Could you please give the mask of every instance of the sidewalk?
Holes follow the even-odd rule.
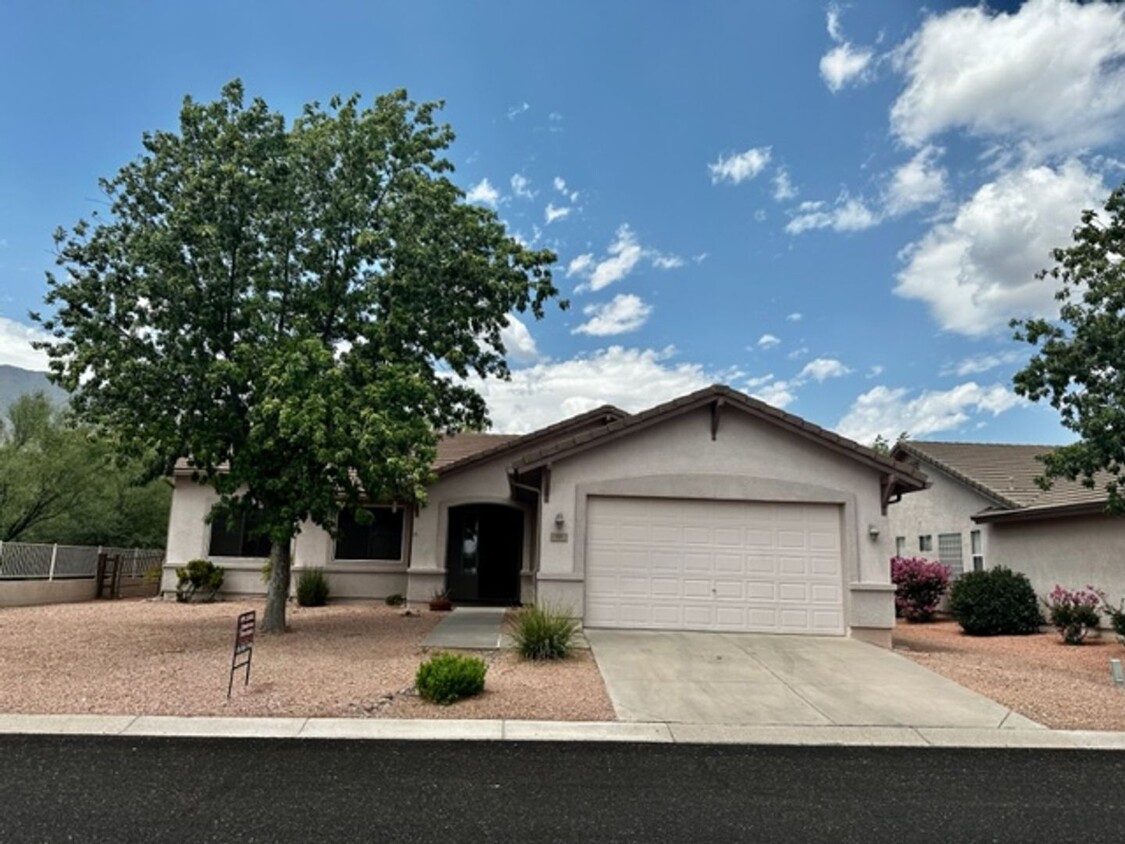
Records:
[[[418,720],[326,718],[257,718],[0,714],[0,734],[107,735],[130,737],[167,737],[466,741],[545,741],[763,745],[1075,749],[1125,750],[1125,732],[1062,731],[1014,728],[989,729],[838,726],[744,726],[622,722],[564,722],[501,720]]]

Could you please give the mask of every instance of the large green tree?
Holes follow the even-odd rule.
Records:
[[[1078,480],[1091,489],[1100,483],[1107,492],[1110,512],[1125,513],[1125,496],[1122,491],[1122,472],[1125,467],[1125,261],[1125,183],[1110,194],[1103,213],[1092,210],[1084,211],[1070,247],[1053,250],[1056,265],[1038,275],[1061,283],[1055,297],[1060,303],[1059,319],[1014,320],[1015,338],[1040,347],[1026,366],[1013,377],[1016,392],[1035,401],[1046,399],[1060,412],[1062,424],[1077,433],[1081,439],[1045,455],[1041,485],[1047,486],[1054,477]]]
[[[165,472],[180,458],[219,493],[213,519],[252,512],[271,544],[271,570],[262,629],[284,631],[292,539],[304,519],[333,530],[339,509],[367,500],[422,501],[439,433],[487,425],[486,404],[463,380],[467,375],[507,377],[502,331],[514,310],[542,317],[547,300],[557,295],[549,269],[556,257],[548,250],[531,250],[509,236],[493,211],[466,203],[443,154],[455,136],[449,126],[434,121],[438,103],[413,103],[402,90],[387,94],[363,108],[358,96],[307,105],[291,123],[257,97],[246,104],[242,84],[235,80],[211,103],[183,100],[179,130],[145,134],[142,154],[101,184],[110,201],[108,214],[57,232],[59,276],[50,276],[47,300],[56,312],[41,321],[55,339],[46,345],[54,379],[70,391],[79,416],[111,429],[135,452],[157,454]]]

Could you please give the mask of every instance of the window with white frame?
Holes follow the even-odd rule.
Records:
[[[895,555],[898,557],[903,557],[906,551],[906,536],[895,536]]]
[[[970,534],[972,566],[973,571],[984,571],[984,560],[981,530],[972,530]]]
[[[960,533],[938,534],[938,560],[950,569],[951,577],[955,578],[963,574],[963,560],[962,537]]]
[[[920,535],[918,539],[919,552],[930,552],[933,550],[932,535]]]

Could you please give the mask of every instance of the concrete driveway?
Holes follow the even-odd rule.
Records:
[[[619,720],[703,724],[819,726],[826,725],[999,728],[1036,727],[1036,723],[893,652],[847,638],[743,634],[585,630]]]

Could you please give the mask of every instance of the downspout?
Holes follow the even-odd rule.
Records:
[[[512,488],[525,490],[534,493],[536,501],[536,516],[534,541],[531,545],[533,556],[529,572],[531,576],[535,594],[535,600],[538,601],[538,592],[535,580],[538,571],[539,557],[539,535],[542,530],[542,501],[540,489],[517,481],[518,471],[510,468],[508,473],[509,483]]]

